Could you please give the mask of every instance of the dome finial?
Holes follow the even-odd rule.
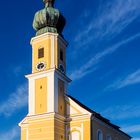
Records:
[[[45,8],[41,10],[37,11],[34,17],[33,24],[33,28],[35,29],[36,33],[36,35],[39,35],[43,34],[47,32],[56,33],[60,33],[58,34],[62,35],[62,32],[66,22],[64,17],[63,16],[59,11],[59,10],[53,7],[53,5],[55,0],[43,0],[43,1],[45,4]]]
[[[54,3],[55,0],[43,0],[43,1],[46,5],[48,7],[53,7]]]

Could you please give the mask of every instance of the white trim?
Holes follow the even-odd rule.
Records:
[[[83,108],[75,102],[70,98],[67,96],[65,96],[65,100],[68,102],[69,102],[70,105],[72,105],[83,114],[87,114],[91,116],[93,114],[91,113],[85,109]]]
[[[55,61],[54,63],[55,56],[54,54],[55,50],[54,52],[55,48],[55,37],[53,35],[51,38],[51,68],[54,68],[55,66]]]
[[[28,105],[28,111],[30,115],[36,114],[35,113],[35,81],[33,79],[29,79],[29,90],[28,88],[29,92]]]
[[[37,74],[30,75],[33,77],[28,77],[29,81],[29,115],[34,115],[35,113],[35,80],[38,79],[46,77],[47,79],[47,100],[46,98],[47,104],[47,112],[55,112],[54,107],[54,97],[55,99],[54,92],[54,71],[50,71],[49,73],[47,72],[40,74],[39,73]]]
[[[58,78],[56,73],[54,73],[54,112],[58,112]]]
[[[47,74],[51,74],[49,73],[53,72],[57,73],[57,76],[64,81],[68,82],[67,83],[71,82],[71,78],[70,80],[66,75],[64,75],[55,68],[54,68],[44,71],[31,74],[27,75],[24,76],[29,79],[30,78],[36,79],[40,77],[44,77],[49,75]]]
[[[47,86],[46,84],[47,88],[47,112],[58,112],[58,78],[61,78],[64,82],[66,86],[68,83],[68,81],[57,72],[55,68],[50,70],[37,73],[36,73],[29,75],[25,76],[29,79],[29,115],[34,115],[35,113],[35,80],[38,79],[46,77],[47,79]],[[66,92],[66,89],[65,90]]]
[[[68,128],[68,126],[66,126],[66,138],[70,137],[69,136],[69,133],[74,130],[78,130],[79,131],[81,136],[81,140],[83,140],[84,129],[83,131],[84,126],[82,122],[81,125],[81,127],[75,126]],[[76,140],[75,138],[74,140]]]
[[[49,121],[47,120],[54,120],[54,118],[58,121],[64,123],[65,119],[66,118],[56,113],[52,112],[48,113],[47,113],[36,115],[26,116],[19,124],[20,127],[26,126],[30,125],[28,123],[29,120],[31,124],[31,122],[37,122],[35,123],[39,122],[37,123],[44,121],[45,120]]]
[[[84,122],[85,121],[88,121],[86,120],[85,119],[90,119],[90,116],[87,114],[81,114],[83,115],[70,116],[70,117],[66,119],[69,123],[71,121],[78,122],[82,120],[82,122],[84,118]]]
[[[55,70],[55,68],[52,68],[52,69],[45,71],[35,73],[27,75],[24,76],[29,79],[30,78],[37,79],[38,77],[42,77],[49,76],[47,75],[51,73],[49,72],[54,72]]]
[[[50,38],[50,36],[46,36],[45,38],[39,38],[35,40],[34,39],[31,43],[32,47],[34,47],[34,44],[39,43],[43,41],[51,39]]]
[[[41,35],[33,37],[33,39],[32,37],[30,42],[31,46],[34,42],[38,42],[39,40],[39,42],[46,39],[47,39],[51,36],[57,36],[58,38],[58,34],[56,33],[51,33],[47,32],[49,33],[45,33]],[[44,38],[45,36],[45,39]]]
[[[24,118],[23,122],[22,120],[22,124],[26,119],[36,119],[36,118],[40,119],[41,118],[42,119],[43,118],[47,119],[45,118],[50,118],[52,116],[56,118],[58,118],[62,120],[65,120],[65,117],[58,114],[59,113],[51,112],[47,112],[49,113],[38,114],[36,115],[26,116],[26,118]]]
[[[45,33],[43,34],[32,38],[30,42],[31,46],[34,42],[38,42],[39,40],[39,42],[45,39],[43,38],[46,37],[45,40],[47,37],[47,40],[49,36],[54,36],[58,38],[64,46],[67,46],[68,45],[67,41],[63,38],[57,33],[53,33],[47,32],[49,33]]]
[[[48,76],[47,87],[48,91],[47,92],[48,96],[47,94],[47,102],[48,104],[47,105],[48,109],[47,107],[47,112],[55,112],[54,109],[54,73],[52,73]]]

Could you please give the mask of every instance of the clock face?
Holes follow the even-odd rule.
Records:
[[[39,71],[43,70],[47,67],[46,66],[44,62],[41,62],[36,65],[36,69]]]

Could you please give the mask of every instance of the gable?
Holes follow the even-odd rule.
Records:
[[[91,115],[91,112],[90,112],[83,107],[78,104],[78,103],[73,100],[71,100],[73,99],[67,96],[65,97],[66,103],[66,110],[67,116],[71,116],[84,115]]]

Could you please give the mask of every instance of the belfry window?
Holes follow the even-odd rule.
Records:
[[[39,48],[38,51],[38,57],[39,59],[44,57],[44,48]]]
[[[63,51],[64,50],[60,49],[60,59],[62,62],[64,58],[63,55]]]

